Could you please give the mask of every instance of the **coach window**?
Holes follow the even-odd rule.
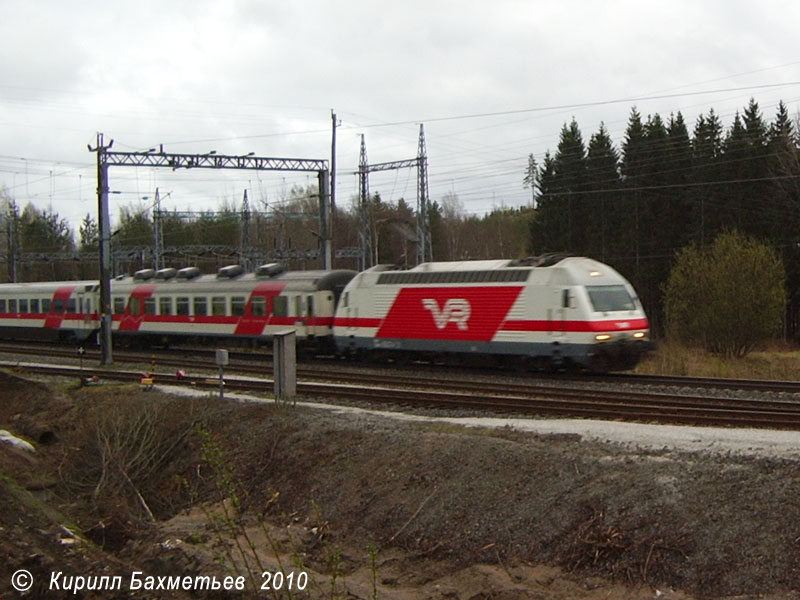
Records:
[[[30,302],[30,312],[33,313],[39,313],[40,311],[39,300],[38,298],[36,299],[31,299]]]
[[[172,315],[172,297],[160,297],[159,300],[159,313],[162,315]]]
[[[47,313],[50,311],[51,305],[51,301],[48,297],[48,299],[42,299],[41,302],[41,312],[43,313]]]
[[[232,316],[244,316],[245,312],[246,298],[235,296],[231,298],[231,312]]]
[[[188,297],[178,297],[176,300],[176,314],[182,316],[188,316],[190,313],[190,302]]]
[[[285,296],[275,296],[273,299],[273,312],[274,316],[279,317],[284,317],[288,316],[288,298]]]
[[[208,316],[208,301],[206,297],[193,297],[193,314],[196,316]]]
[[[251,315],[261,317],[266,316],[266,297],[253,297],[250,304],[251,306]]]
[[[77,303],[75,298],[69,298],[67,302],[67,312],[73,314],[77,312]]]
[[[144,313],[147,315],[156,315],[156,299],[152,297],[149,297],[144,299]]]
[[[216,297],[212,297],[211,302],[212,316],[226,316],[226,298],[218,296]]]
[[[17,311],[17,300],[15,299],[9,299],[8,302],[8,311],[11,313],[16,313]]]
[[[113,314],[124,314],[125,310],[125,301],[124,297],[113,297]],[[57,310],[56,308],[56,312],[60,312]]]
[[[26,299],[20,299],[19,302],[19,312],[22,313],[28,313],[28,300]]]
[[[306,304],[307,312],[309,316],[313,316],[314,314],[314,300],[313,296],[309,295],[307,298]]]
[[[6,299],[0,299],[0,313],[6,313],[7,311],[7,306]]]

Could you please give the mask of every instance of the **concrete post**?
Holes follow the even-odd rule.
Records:
[[[296,333],[293,329],[274,334],[273,341],[273,357],[274,393],[276,401],[294,402],[296,395]]]

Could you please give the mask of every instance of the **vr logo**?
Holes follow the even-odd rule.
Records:
[[[422,302],[424,308],[431,311],[436,327],[441,330],[445,328],[449,322],[456,323],[459,330],[465,331],[468,329],[467,322],[471,314],[471,306],[467,299],[460,299],[452,298],[447,300],[441,310],[436,299],[423,299]]]

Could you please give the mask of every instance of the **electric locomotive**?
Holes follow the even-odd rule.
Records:
[[[445,355],[488,356],[508,361],[521,359],[538,368],[557,368],[575,366],[601,372],[632,368],[651,347],[648,320],[631,285],[611,267],[589,258],[550,255],[531,259],[424,263],[409,270],[399,271],[383,266],[374,267],[355,276],[347,286],[337,307],[333,333],[337,349],[346,352],[379,352],[397,356],[401,353],[429,356]]]

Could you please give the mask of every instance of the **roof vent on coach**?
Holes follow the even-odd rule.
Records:
[[[177,270],[174,268],[165,268],[157,270],[155,275],[156,279],[168,280],[174,278],[177,274]]]
[[[237,264],[233,265],[229,265],[218,269],[217,278],[228,278],[232,279],[241,275],[244,273],[244,269],[242,265]]]
[[[269,263],[260,266],[256,268],[255,273],[256,277],[273,277],[282,273],[286,271],[285,266],[280,263]]]
[[[544,267],[553,266],[566,258],[573,257],[573,254],[562,252],[555,252],[551,253],[547,253],[537,256],[533,256],[509,261],[507,267],[519,267],[523,266]]]
[[[197,277],[201,275],[201,270],[197,267],[185,267],[177,271],[177,278],[182,279],[190,280]]]
[[[134,280],[147,280],[152,279],[155,275],[154,269],[149,268],[147,269],[143,269],[139,270],[134,273]]]

